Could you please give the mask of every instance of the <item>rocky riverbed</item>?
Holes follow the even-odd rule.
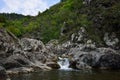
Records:
[[[14,75],[12,74],[17,74],[33,72],[40,70],[44,70],[59,69],[60,67],[57,63],[58,57],[66,57],[68,58],[70,62],[70,66],[69,67],[76,69],[91,69],[95,68],[100,69],[120,69],[120,59],[119,48],[115,49],[113,49],[119,46],[116,46],[119,41],[115,36],[115,39],[111,39],[114,40],[110,42],[109,37],[105,38],[107,36],[104,37],[105,41],[106,45],[109,45],[107,46],[99,46],[87,36],[86,31],[84,28],[81,28],[78,33],[73,33],[70,40],[65,42],[61,44],[59,44],[58,40],[52,40],[46,44],[43,44],[43,42],[39,40],[27,38],[17,39],[13,34],[9,32],[4,29],[0,29],[0,78],[8,78],[10,77],[6,74]]]

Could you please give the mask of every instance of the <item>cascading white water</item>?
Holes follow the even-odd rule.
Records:
[[[61,70],[62,69],[67,70],[71,70],[71,68],[69,68],[70,63],[69,62],[68,58],[60,58],[59,56],[59,61],[57,62],[59,65]]]

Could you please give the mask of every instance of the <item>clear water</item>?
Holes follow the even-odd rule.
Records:
[[[104,71],[98,70],[100,71],[91,70],[93,71],[89,70],[85,70],[81,71],[80,69],[80,71],[72,70],[67,71],[69,70],[53,70],[51,71],[41,71],[34,73],[24,74],[20,75],[12,76],[11,77],[12,80],[120,80],[120,71]]]

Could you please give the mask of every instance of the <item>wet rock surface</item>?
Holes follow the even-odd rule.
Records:
[[[50,62],[46,63],[46,65],[54,69],[59,69],[60,67],[57,63],[53,62]]]
[[[34,69],[31,67],[18,67],[20,68],[15,68],[7,70],[7,74],[12,75],[20,74],[27,73],[34,72]]]

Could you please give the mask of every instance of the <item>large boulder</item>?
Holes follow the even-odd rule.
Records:
[[[120,69],[120,54],[116,51],[114,49],[108,48],[98,48],[99,54],[100,56],[96,64],[96,67],[103,69]]]
[[[23,56],[19,54],[16,54],[12,55],[4,60],[3,64],[2,62],[3,66],[7,69],[10,69],[24,66],[30,66],[31,62],[26,58]]]
[[[93,68],[104,69],[120,69],[120,54],[118,54],[115,50],[108,48],[100,48],[96,49],[97,50],[87,52],[79,50],[79,49],[72,51],[71,52],[69,55],[71,58],[72,56],[71,60],[71,64],[70,66],[74,68],[81,69],[89,69]]]
[[[36,52],[40,51],[41,51],[41,52],[46,50],[45,46],[44,46],[43,42],[40,41],[35,39],[26,38],[22,38],[19,43],[20,43],[22,50],[27,51],[38,51]]]
[[[21,47],[21,50],[24,52],[22,54],[26,56],[30,61],[35,62],[36,60],[41,62],[44,63],[47,61],[50,61],[54,59],[55,55],[47,49],[45,45],[44,46],[43,42],[40,41],[35,39],[34,39],[25,38],[21,39],[19,43],[20,43]]]

